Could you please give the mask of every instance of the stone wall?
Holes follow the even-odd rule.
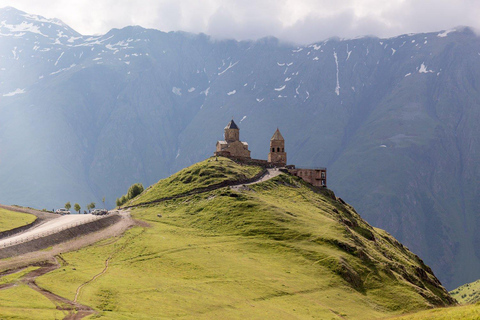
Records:
[[[317,187],[327,187],[327,181],[326,168],[312,169],[307,169],[298,168],[294,169],[288,169],[288,172],[293,175],[299,177],[305,181]]]

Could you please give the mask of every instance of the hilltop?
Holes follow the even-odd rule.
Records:
[[[62,267],[36,279],[38,285],[52,293],[96,310],[100,319],[200,318],[267,318],[374,319],[441,306],[450,306],[456,304],[424,262],[386,232],[368,225],[354,209],[329,190],[312,187],[296,177],[282,174],[260,183],[241,186],[242,182],[258,177],[263,168],[242,165],[225,158],[212,158],[185,169],[153,185],[127,205],[150,203],[130,208],[137,225],[120,237],[103,241],[75,252],[66,253],[57,258]],[[37,314],[29,314],[28,287],[11,287],[0,292],[0,310],[5,314],[34,319],[38,315],[58,315],[57,309],[44,301]],[[12,290],[21,291],[13,308],[9,297]],[[241,185],[235,188],[221,187],[221,183]],[[204,189],[217,185],[213,190]]]

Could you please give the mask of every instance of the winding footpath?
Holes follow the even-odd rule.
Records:
[[[267,170],[266,174],[260,177],[259,179],[249,183],[241,183],[236,185],[230,186],[230,188],[235,190],[239,190],[243,187],[260,183],[267,181],[281,174],[283,174],[283,172],[276,168],[271,168],[273,169],[267,169]]]

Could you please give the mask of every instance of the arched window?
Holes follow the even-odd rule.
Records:
[[[284,148],[282,148],[282,152],[284,152]]]
[[[280,148],[278,146],[277,148],[277,152],[280,152]]]
[[[275,152],[275,148],[272,148],[272,152]]]

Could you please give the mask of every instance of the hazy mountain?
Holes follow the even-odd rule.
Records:
[[[223,129],[233,115],[241,130],[241,139],[249,143],[253,157],[267,159],[269,139],[278,126],[285,137],[289,163],[307,166],[328,166],[330,188],[357,208],[370,223],[387,230],[426,260],[448,289],[480,278],[480,217],[478,184],[480,153],[480,41],[469,28],[425,34],[404,35],[389,39],[363,38],[348,40],[334,39],[302,47],[296,47],[268,38],[253,42],[213,41],[207,36],[175,32],[169,33],[129,26],[100,36],[82,36],[61,22],[27,14],[11,8],[0,8],[0,202],[56,209],[67,201],[78,202],[84,206],[105,196],[109,206],[136,181],[148,185],[188,165],[212,155],[216,140],[222,139]]]

